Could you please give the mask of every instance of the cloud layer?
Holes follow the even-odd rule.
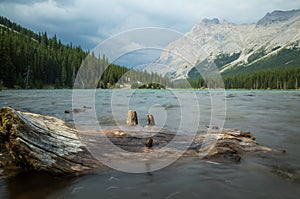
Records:
[[[226,0],[222,1],[212,0],[150,0],[112,0],[108,1],[100,0],[29,0],[25,1],[21,0],[0,0],[0,14],[37,32],[47,31],[50,35],[55,33],[65,42],[72,42],[82,46],[87,49],[91,49],[99,43],[110,36],[129,29],[153,26],[174,29],[181,32],[185,32],[192,28],[194,24],[198,23],[204,18],[217,18],[235,23],[253,23],[260,19],[268,12],[275,10],[290,10],[299,8],[299,0],[275,0],[271,1],[267,0]]]

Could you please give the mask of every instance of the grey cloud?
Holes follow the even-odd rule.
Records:
[[[299,8],[299,0],[275,0],[271,1],[267,0],[238,0],[226,0],[222,1],[212,0],[150,0],[112,0],[108,1],[104,0],[23,0],[0,0],[0,13],[23,25],[36,31],[46,31],[52,34],[56,33],[64,41],[82,45],[86,48],[92,48],[98,44],[98,42],[113,35],[126,30],[148,26],[155,26],[173,29],[181,32],[185,32],[191,29],[195,24],[200,22],[204,18],[217,18],[235,23],[253,23],[257,21],[261,18],[268,12],[279,9],[284,10],[295,9]]]
[[[46,0],[0,0],[0,4],[3,3],[18,4],[30,4],[34,3],[48,1]]]

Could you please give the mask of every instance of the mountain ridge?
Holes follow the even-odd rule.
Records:
[[[289,49],[293,51],[300,52],[300,10],[294,10],[290,11],[275,11],[271,13],[267,13],[263,18],[256,23],[238,25],[225,21],[219,22],[219,19],[203,19],[201,23],[197,24],[188,32],[182,37],[175,41],[170,43],[161,54],[156,64],[161,64],[168,65],[169,71],[163,70],[160,74],[167,75],[174,80],[189,78],[189,72],[198,65],[205,61],[214,62],[221,73],[229,73],[229,71],[237,68],[248,67],[276,55],[283,50]],[[175,53],[183,56],[187,60],[174,56]],[[295,59],[300,56],[297,52],[295,57],[291,59]],[[147,70],[152,69],[148,67]]]
[[[261,19],[257,22],[257,25],[266,25],[283,21],[285,21],[291,18],[300,14],[300,9],[296,10],[292,10],[288,11],[276,10],[270,13],[268,13]]]

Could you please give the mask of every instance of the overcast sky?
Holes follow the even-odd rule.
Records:
[[[85,49],[92,49],[100,42],[109,37],[122,31],[129,30],[133,28],[150,27],[161,27],[173,29],[184,33],[190,30],[195,24],[200,22],[204,18],[212,18],[216,17],[223,21],[223,19],[237,24],[244,23],[252,23],[263,17],[266,13],[275,10],[287,10],[300,8],[300,4],[299,0],[209,0],[0,0],[0,14],[36,32],[41,32],[45,31],[51,35],[55,33],[65,44],[70,42],[80,45]]]

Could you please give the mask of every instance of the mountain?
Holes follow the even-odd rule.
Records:
[[[199,74],[196,68],[205,66],[208,64],[214,63],[224,77],[234,74],[250,73],[273,68],[294,67],[300,66],[300,10],[293,10],[291,11],[276,11],[267,14],[255,24],[246,24],[238,25],[225,21],[220,22],[218,19],[205,19],[200,23],[196,25],[182,37],[168,45],[163,51],[157,61],[157,63],[169,66],[160,71],[153,67],[153,70],[163,75],[167,75],[174,80],[189,78],[198,78]],[[146,69],[151,72],[151,66]]]

